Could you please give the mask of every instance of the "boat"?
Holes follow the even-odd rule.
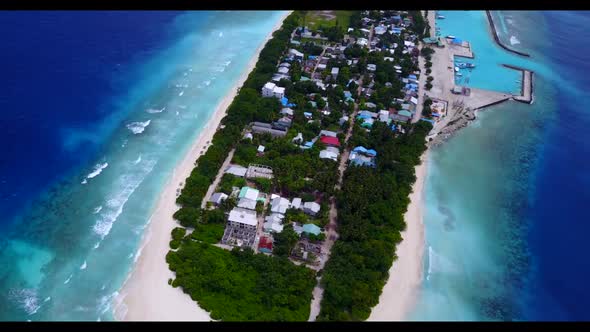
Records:
[[[435,18],[440,19],[445,19],[445,16],[441,15],[437,15],[437,17]]]
[[[467,63],[466,66],[468,68],[475,68],[475,64],[471,63]]]
[[[457,71],[456,76],[461,77],[462,75],[462,73],[458,72]]]
[[[453,39],[457,38],[456,37],[452,35],[447,35],[446,38]]]
[[[459,67],[455,67],[455,72],[459,72]]]

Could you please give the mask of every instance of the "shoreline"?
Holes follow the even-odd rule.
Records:
[[[168,284],[169,278],[174,278],[174,274],[168,267],[165,257],[170,249],[171,231],[179,224],[172,217],[179,207],[176,203],[176,191],[189,175],[195,166],[195,162],[208,147],[222,120],[225,116],[227,109],[234,99],[238,91],[254,68],[262,50],[272,36],[282,26],[284,19],[293,11],[287,11],[278,21],[258,48],[240,77],[220,102],[182,160],[177,164],[163,188],[151,215],[147,229],[142,238],[137,254],[141,253],[118,293],[113,302],[113,317],[117,321],[212,321],[209,314],[179,288],[174,288]]]
[[[367,321],[398,321],[405,320],[408,314],[417,302],[419,289],[422,283],[423,269],[423,258],[425,247],[425,228],[423,222],[424,198],[427,173],[429,149],[427,149],[421,157],[421,164],[415,167],[416,181],[413,186],[407,211],[404,216],[407,226],[401,234],[403,240],[396,246],[396,254],[397,258],[393,263],[389,271],[389,277],[381,293],[378,304],[373,308]]]

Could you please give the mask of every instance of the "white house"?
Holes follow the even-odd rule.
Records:
[[[339,68],[337,67],[333,67],[331,70],[331,74],[334,79],[336,79],[339,73]]]
[[[370,43],[369,42],[366,38],[361,38],[357,39],[356,43],[361,46],[366,46]]]
[[[232,165],[228,167],[225,172],[226,174],[230,174],[241,177],[244,177],[248,169],[239,165]]]
[[[320,211],[320,206],[318,203],[314,202],[305,202],[303,205],[303,211],[308,214],[314,216]]]
[[[271,212],[276,213],[285,214],[290,205],[290,203],[288,199],[280,197],[275,197],[271,202]]]
[[[244,197],[240,199],[237,205],[240,209],[241,208],[252,210],[255,210],[256,208],[257,201],[255,200],[249,199]]]
[[[339,155],[339,151],[338,148],[332,147],[328,147],[324,150],[320,151],[319,156],[320,159],[330,159],[336,161],[337,161],[338,155]]]
[[[294,49],[290,49],[289,51],[289,55],[291,55],[295,57],[296,58],[300,58],[302,59],[304,55],[304,54]]]
[[[291,203],[291,208],[298,209],[302,208],[301,207],[302,199],[297,197],[298,198],[293,198],[292,202]]]
[[[275,97],[280,99],[284,97],[284,92],[285,88],[276,86],[276,84],[271,82],[268,82],[263,86],[262,91],[262,96],[265,97]]]
[[[376,65],[374,64],[367,64],[367,70],[372,71],[376,71]]]

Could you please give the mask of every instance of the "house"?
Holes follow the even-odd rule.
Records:
[[[301,207],[302,199],[297,197],[298,198],[293,198],[292,202],[291,203],[291,208],[298,209],[302,208]]]
[[[247,132],[243,137],[243,139],[247,139],[252,140],[253,138],[253,136],[251,132]]]
[[[289,55],[293,56],[296,59],[303,59],[304,54],[294,49],[290,49],[289,51]]]
[[[374,28],[374,32],[376,35],[380,35],[384,34],[387,30],[387,27],[386,27],[382,25],[381,25],[379,26],[378,26]]]
[[[262,96],[265,97],[274,97],[280,99],[284,97],[284,92],[285,88],[276,86],[276,84],[271,82],[268,82],[263,86],[262,91]]]
[[[379,121],[389,123],[390,119],[389,118],[389,111],[387,110],[381,110],[379,113]]]
[[[257,201],[255,200],[244,197],[239,200],[237,206],[240,208],[252,210],[254,210],[256,209]]]
[[[282,130],[286,130],[291,126],[292,122],[292,120],[288,117],[285,116],[281,118],[273,123],[273,127],[276,129]]]
[[[332,78],[335,80],[337,77],[339,73],[339,68],[337,67],[333,67],[331,71]]]
[[[342,116],[339,120],[339,125],[341,126],[345,123],[349,121],[349,120],[348,116]]]
[[[321,130],[319,135],[322,136],[337,137],[337,133],[332,131],[325,130]]]
[[[292,117],[294,114],[294,110],[290,108],[283,108],[280,113],[280,114]]]
[[[363,124],[362,122],[361,127],[368,128],[372,128],[373,122],[374,124],[374,119],[372,118],[363,118]]]
[[[376,118],[380,115],[377,113],[364,110],[362,110],[361,112],[360,110],[358,117],[366,119],[369,118]]]
[[[314,202],[305,202],[303,205],[303,211],[308,214],[312,216],[315,216],[319,212],[321,207],[318,203]]]
[[[224,193],[218,192],[219,193],[214,193],[209,200],[209,202],[211,202],[215,205],[217,206],[218,205],[223,201],[228,198],[228,195]]]
[[[452,89],[452,93],[455,94],[462,94],[463,92],[461,87],[457,86],[456,86]]]
[[[413,115],[410,111],[406,110],[402,110],[398,112],[398,115],[405,116],[411,118]]]
[[[260,241],[258,247],[259,251],[265,253],[271,253],[272,251],[272,242],[268,237],[264,236],[260,238]]]
[[[257,200],[259,195],[259,191],[256,189],[245,186],[243,187],[242,187],[238,195],[239,200],[240,199],[245,198],[256,201]]]
[[[303,233],[306,233],[316,235],[316,236],[320,234],[321,232],[321,228],[316,225],[308,223],[308,224],[303,225],[302,230]]]
[[[289,68],[285,67],[279,67],[277,71],[278,73],[283,74],[287,74],[289,72]]]
[[[393,121],[404,122],[406,122],[411,119],[411,115],[410,117],[398,114],[391,114],[390,117]]]
[[[279,196],[279,197],[274,198],[271,202],[271,212],[276,213],[285,214],[287,209],[290,207],[290,203],[288,199],[284,198],[283,198]]]
[[[419,104],[418,103],[418,102],[417,98],[413,97],[411,97],[410,100],[411,103],[415,105]]]
[[[320,150],[319,157],[321,159],[330,159],[336,161],[337,161],[338,155],[339,155],[339,151],[338,148],[332,147],[327,147],[327,148],[321,151]]]
[[[384,61],[387,61],[394,62],[394,58],[390,57],[384,57]]]
[[[303,231],[303,227],[297,223],[295,222],[292,223],[293,229],[297,235],[298,233],[299,237],[301,235]]]
[[[320,141],[327,146],[331,146],[340,147],[340,142],[337,137],[324,136],[320,138]]]
[[[367,149],[362,146],[359,146],[354,148],[349,157],[349,160],[352,165],[359,166],[364,166],[375,167],[375,158],[377,154],[376,150],[371,149]]]
[[[369,41],[365,38],[361,38],[357,39],[356,43],[361,46],[363,46],[363,47],[368,45],[369,43]]]
[[[284,217],[284,215],[276,213],[271,213],[271,215],[270,215],[265,218],[265,222],[263,226],[264,231],[269,233],[274,232],[274,233],[278,233],[282,232],[283,228],[282,221]]]
[[[312,119],[312,113],[308,112],[304,112],[304,115],[306,119]]]
[[[377,105],[371,102],[366,102],[365,105],[368,108],[376,108]]]
[[[225,170],[225,174],[230,174],[241,177],[244,177],[247,171],[247,168],[244,167],[239,165],[231,165]]]
[[[266,146],[260,145],[259,145],[257,149],[257,151],[259,154],[264,153],[265,147]]]
[[[376,65],[374,64],[367,64],[367,70],[375,72],[373,71],[376,71]]]
[[[253,126],[252,127],[252,132],[257,133],[267,133],[271,134],[272,137],[282,137],[286,135],[288,131],[284,130],[276,129],[272,128],[272,125],[269,124],[259,125],[255,122]]]

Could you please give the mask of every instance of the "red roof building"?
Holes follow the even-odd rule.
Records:
[[[258,248],[261,252],[265,252],[270,253],[272,252],[272,242],[268,237],[264,236],[260,238],[260,240]]]
[[[338,138],[336,137],[324,136],[320,138],[320,141],[324,144],[330,146],[340,147],[340,143]]]

